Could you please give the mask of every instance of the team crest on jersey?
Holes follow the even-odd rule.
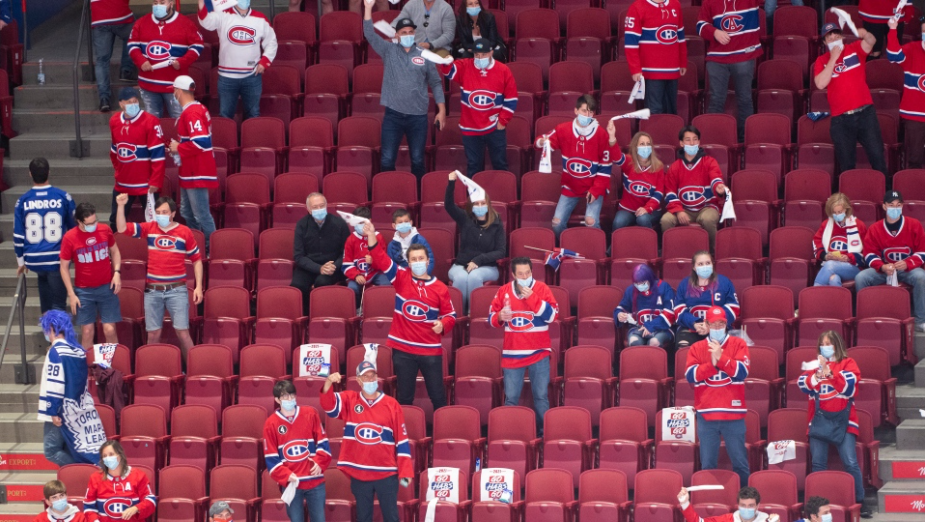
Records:
[[[848,69],[844,62],[845,61],[841,61],[836,64],[836,65],[834,69],[834,74],[839,74],[844,72]]]
[[[743,29],[744,25],[741,23],[743,19],[742,15],[735,14],[731,14],[723,17],[721,20],[720,24],[723,30],[728,33],[734,33],[739,31]]]
[[[284,435],[288,432],[288,430],[286,426],[281,426],[283,425],[279,426],[277,430],[279,434]]]
[[[677,42],[678,38],[678,32],[676,27],[667,25],[661,27],[656,30],[656,38],[659,43],[666,44],[673,44]]]
[[[701,205],[707,201],[703,191],[703,188],[699,186],[685,186],[680,189],[679,194],[680,199],[685,205],[693,207]]]
[[[256,34],[256,30],[246,26],[240,25],[231,27],[228,31],[228,38],[231,43],[244,46],[255,44]]]
[[[96,244],[97,242],[96,237],[94,236],[90,236],[92,237],[87,238],[86,243],[87,246],[92,246]]]
[[[359,423],[354,430],[354,438],[360,443],[366,445],[375,445],[381,443],[382,441],[381,427],[372,423]]]
[[[153,41],[148,43],[145,49],[145,54],[149,59],[156,60],[165,60],[171,58],[170,51],[172,47],[170,43],[165,41]]]
[[[469,95],[469,105],[476,110],[485,110],[492,109],[494,105],[495,96],[492,92],[484,90],[476,90]]]
[[[642,323],[646,323],[652,321],[658,315],[658,311],[656,311],[649,309],[641,309],[637,314],[638,321]]]
[[[648,196],[650,189],[651,185],[644,182],[640,182],[636,181],[629,184],[629,192],[634,195],[639,196]]]
[[[719,387],[728,385],[732,383],[731,379],[724,371],[719,371],[718,373],[708,378],[707,378],[705,382],[707,386],[715,387]]]
[[[838,395],[838,391],[827,382],[823,382],[820,384],[819,399],[822,400],[828,400],[833,398]]]
[[[156,247],[160,249],[167,250],[174,249],[176,245],[176,241],[172,236],[161,235],[156,238],[154,242]]]
[[[892,262],[896,262],[901,261],[905,259],[911,255],[911,248],[907,247],[897,246],[895,247],[890,247],[883,249],[884,257]]]
[[[569,173],[576,178],[585,178],[592,175],[592,164],[590,161],[580,158],[573,158],[568,160],[566,167]]]
[[[511,319],[508,323],[509,329],[516,332],[521,331],[528,331],[533,327],[534,313],[527,311],[518,311],[513,313]]]
[[[111,518],[121,519],[123,512],[132,506],[132,502],[129,498],[111,498],[105,501],[103,509],[107,516]]]
[[[916,84],[917,88],[921,91],[925,91],[925,75],[920,75],[922,76],[919,76],[916,82]]]
[[[133,144],[127,143],[120,143],[116,145],[116,152],[117,156],[121,162],[127,163],[135,161],[137,159],[136,154],[137,147]]]
[[[843,236],[835,237],[830,240],[829,250],[834,251],[847,251],[848,247],[847,239]]]
[[[701,320],[705,318],[706,313],[712,305],[697,305],[692,307],[690,312],[696,317]]]
[[[283,455],[286,461],[293,462],[303,461],[310,456],[309,450],[304,439],[287,443],[283,448]]]
[[[357,404],[359,405],[355,405],[354,409],[355,413],[360,414],[364,411],[364,409],[361,405]]]
[[[413,57],[411,60],[412,63],[419,66],[424,66],[425,62],[424,58],[417,56],[419,57]]]
[[[429,307],[425,304],[419,301],[409,300],[402,305],[402,312],[405,317],[411,321],[422,322],[427,320],[427,312],[429,311]]]
[[[365,257],[355,261],[355,265],[358,270],[365,273],[369,271],[371,267],[370,266],[366,261]]]

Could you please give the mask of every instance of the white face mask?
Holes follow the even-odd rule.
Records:
[[[843,45],[843,41],[842,39],[838,39],[827,43],[826,44],[830,52],[837,47],[842,47]]]

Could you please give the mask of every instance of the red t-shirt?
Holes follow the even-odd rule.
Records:
[[[866,72],[865,65],[867,54],[862,47],[862,41],[856,41],[845,46],[834,69],[831,80],[827,87],[827,97],[830,107],[831,116],[835,117],[844,113],[873,103],[869,87],[866,81]],[[830,53],[826,52],[815,61],[814,68],[814,76],[820,74],[824,69],[830,58]]]
[[[81,288],[92,288],[111,283],[113,272],[109,255],[109,250],[115,243],[113,232],[107,224],[99,223],[96,230],[92,233],[84,232],[77,226],[66,233],[61,244],[60,259],[68,261],[74,260],[75,272],[75,286]]]

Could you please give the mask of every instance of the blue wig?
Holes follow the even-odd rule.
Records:
[[[646,264],[641,264],[636,266],[633,272],[633,283],[640,283],[644,281],[649,282],[650,288],[654,289],[658,280],[653,270]]]
[[[75,347],[82,347],[78,340],[72,324],[71,316],[67,312],[55,309],[47,311],[40,319],[39,324],[45,332],[50,332],[56,335],[64,335],[66,341]]]

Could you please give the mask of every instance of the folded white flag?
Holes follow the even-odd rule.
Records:
[[[907,4],[907,0],[899,0],[898,4],[896,8],[894,8],[894,13],[892,19],[898,22],[904,15],[904,10]]]
[[[340,216],[346,221],[348,225],[352,228],[356,225],[361,224],[366,224],[369,220],[365,218],[354,215],[353,214],[341,211],[337,211]]]
[[[431,523],[435,521],[436,511],[437,506],[440,499],[438,498],[433,498],[427,503],[427,507],[425,515],[424,523]]]
[[[299,483],[296,481],[294,482],[289,482],[287,486],[281,496],[281,499],[289,506],[293,500],[296,493],[297,487]]]
[[[631,103],[636,100],[643,100],[645,97],[645,83],[644,78],[641,77],[635,84],[628,99],[628,103]]]
[[[820,367],[820,364],[818,360],[812,360],[810,361],[802,362],[801,366],[801,370],[805,372],[806,371],[814,371]]]
[[[925,418],[925,409],[919,409],[921,417]]]
[[[647,120],[651,115],[651,110],[647,109],[640,110],[613,117],[611,120],[614,121],[621,119],[636,119]]]
[[[152,70],[156,70],[165,68],[169,66],[171,66],[174,61],[173,59],[171,59],[152,65],[151,68]]]
[[[545,137],[545,142],[542,148],[541,158],[539,166],[539,172],[548,174],[552,172],[551,163],[551,147],[549,143],[548,137]]]
[[[365,351],[363,360],[371,363],[375,365],[377,364],[378,350],[378,344],[374,343],[365,343],[364,346]]]
[[[794,440],[783,440],[769,443],[767,448],[768,464],[778,464],[784,461],[796,459],[795,444]]]
[[[486,199],[486,192],[482,187],[471,179],[461,173],[457,170],[455,172],[458,178],[466,187],[469,196],[470,202],[476,202]]]
[[[721,221],[729,219],[736,220],[736,216],[735,212],[731,192],[727,187],[725,194],[725,202],[723,207],[722,214],[720,219]]]
[[[439,64],[443,64],[447,65],[452,64],[454,60],[451,56],[443,57],[431,51],[425,49],[421,51],[421,57],[431,62]]]
[[[836,14],[839,20],[839,25],[843,30],[846,24],[855,36],[859,36],[857,29],[850,16],[847,12],[835,7],[831,7],[830,11]]]
[[[394,38],[396,34],[395,30],[389,23],[384,20],[379,21],[374,23],[373,27],[381,33],[388,38]]]
[[[145,222],[151,222],[155,221],[155,199],[153,193],[148,192],[147,197],[147,201],[145,211]]]
[[[688,492],[704,491],[711,490],[724,490],[725,487],[722,485],[697,485],[693,486],[687,487]]]
[[[898,276],[898,272],[894,271],[892,275],[888,275],[886,278],[886,284],[894,287],[898,287],[899,285]]]

